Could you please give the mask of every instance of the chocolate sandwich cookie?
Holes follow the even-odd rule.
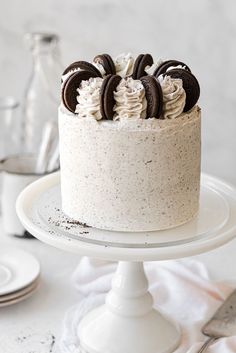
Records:
[[[121,80],[121,77],[118,75],[114,75],[110,74],[106,76],[106,77],[103,81],[100,92],[100,106],[102,118],[105,119],[112,120],[113,118],[114,113],[113,109],[115,104],[114,93],[117,87]]]
[[[149,54],[140,54],[136,59],[134,65],[132,77],[134,79],[139,79],[144,76],[148,75],[147,74],[145,71],[145,69],[147,66],[151,66],[153,63],[153,59],[151,55]]]
[[[102,76],[99,70],[92,64],[86,61],[76,61],[68,66],[64,71],[62,75],[62,76],[67,74],[69,71],[73,71],[74,70],[79,69],[87,71],[90,71],[96,74],[98,78],[99,77],[103,77]]]
[[[92,77],[97,77],[96,73],[91,71],[87,71],[83,70],[85,71],[78,71],[74,73],[70,76],[68,78],[65,82],[62,88],[62,100],[64,104],[67,109],[74,113],[76,109],[76,105],[78,104],[77,100],[77,96],[80,94],[77,91],[80,85],[83,80],[87,80]]]
[[[151,117],[159,118],[161,117],[163,105],[163,98],[162,89],[160,83],[152,76],[146,75],[148,76],[141,77],[140,79],[143,85],[145,90],[145,94],[147,102],[147,107],[146,118],[153,118]]]
[[[102,55],[98,55],[92,60],[96,63],[98,63],[102,65],[105,71],[106,75],[111,74],[116,74],[116,70],[115,65],[113,61],[113,60],[109,54],[100,54]]]
[[[179,65],[184,67],[184,69],[190,72],[191,72],[190,68],[184,63],[180,61],[174,60],[167,60],[157,67],[158,68],[154,71],[153,76],[157,77],[163,74],[167,71],[169,67],[175,67],[179,66]]]
[[[183,85],[186,95],[186,101],[184,109],[184,113],[190,110],[197,102],[199,98],[200,94],[200,87],[198,82],[196,78],[191,72],[187,71],[184,69],[172,69],[162,75],[164,76],[168,75],[172,78],[177,78],[182,79]]]

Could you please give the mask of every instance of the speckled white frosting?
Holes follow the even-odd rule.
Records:
[[[60,155],[61,161],[61,176],[62,208],[67,215],[79,221],[98,228],[123,231],[148,231],[168,228],[180,225],[192,219],[198,210],[200,179],[200,162],[201,128],[200,109],[196,106],[189,112],[181,115],[176,119],[172,120],[148,119],[121,119],[117,121],[98,121],[92,118],[79,119],[76,115],[70,113],[63,107],[59,108]]]
[[[116,74],[120,75],[123,78],[132,74],[133,70],[134,63],[134,59],[131,53],[126,54],[124,53],[119,55],[115,58],[115,62],[114,62],[116,70]]]
[[[161,85],[163,96],[163,115],[164,119],[173,119],[178,118],[181,114],[183,112],[186,101],[186,94],[181,79],[174,79],[169,76],[165,76],[163,79],[163,76],[159,76],[159,81]]]
[[[145,118],[146,116],[147,101],[145,95],[145,90],[140,80],[135,80],[130,77],[126,79],[122,79],[114,92],[114,98],[115,102],[114,111],[114,115],[113,120],[116,120],[124,118],[127,119],[134,119]]]
[[[163,63],[163,60],[162,59],[158,59],[158,60],[151,65],[152,66],[148,66],[145,68],[145,72],[149,75],[153,75],[155,71],[157,68],[158,67]]]
[[[77,104],[75,112],[76,113],[78,114],[80,118],[93,118],[97,120],[101,120],[102,118],[100,107],[100,90],[102,85],[103,79],[99,77],[95,77],[97,78],[91,78],[87,80],[82,81],[80,86],[77,90],[79,94],[78,93],[77,100],[78,104]]]

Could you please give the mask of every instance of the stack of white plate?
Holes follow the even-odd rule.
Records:
[[[36,291],[39,286],[40,280],[40,265],[37,259],[33,255],[20,249],[5,247],[0,248],[0,307],[10,305],[21,301],[29,297]]]

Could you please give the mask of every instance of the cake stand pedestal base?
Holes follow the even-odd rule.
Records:
[[[83,318],[78,328],[78,333],[80,341],[80,345],[81,353],[172,353],[178,345],[180,340],[180,333],[176,326],[153,308],[153,299],[148,289],[148,281],[144,271],[143,262],[119,262],[117,270],[112,282],[112,289],[107,295],[105,305],[93,310]]]
[[[104,306],[98,308],[88,313],[81,321],[77,330],[81,346],[80,353],[170,353],[174,351],[180,342],[180,332],[177,327],[153,308],[153,300],[151,295],[148,291],[148,282],[144,272],[143,261],[157,261],[187,257],[209,251],[221,246],[234,238],[236,233],[236,188],[214,177],[201,174],[201,189],[199,211],[197,216],[189,222],[181,226],[163,231],[145,232],[114,232],[88,227],[75,223],[64,214],[61,207],[60,186],[60,176],[58,172],[42,178],[30,185],[22,192],[17,201],[17,209],[18,215],[25,228],[34,236],[46,243],[66,251],[70,251],[84,256],[111,261],[120,261]]]

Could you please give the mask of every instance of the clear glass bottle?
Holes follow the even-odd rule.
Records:
[[[33,69],[27,85],[23,104],[22,127],[22,136],[24,153],[38,153],[39,149],[42,132],[44,126],[47,121],[57,121],[58,106],[60,102],[60,80],[62,69],[58,44],[59,39],[57,35],[48,33],[28,33],[26,36],[26,41],[31,51],[33,59]]]

